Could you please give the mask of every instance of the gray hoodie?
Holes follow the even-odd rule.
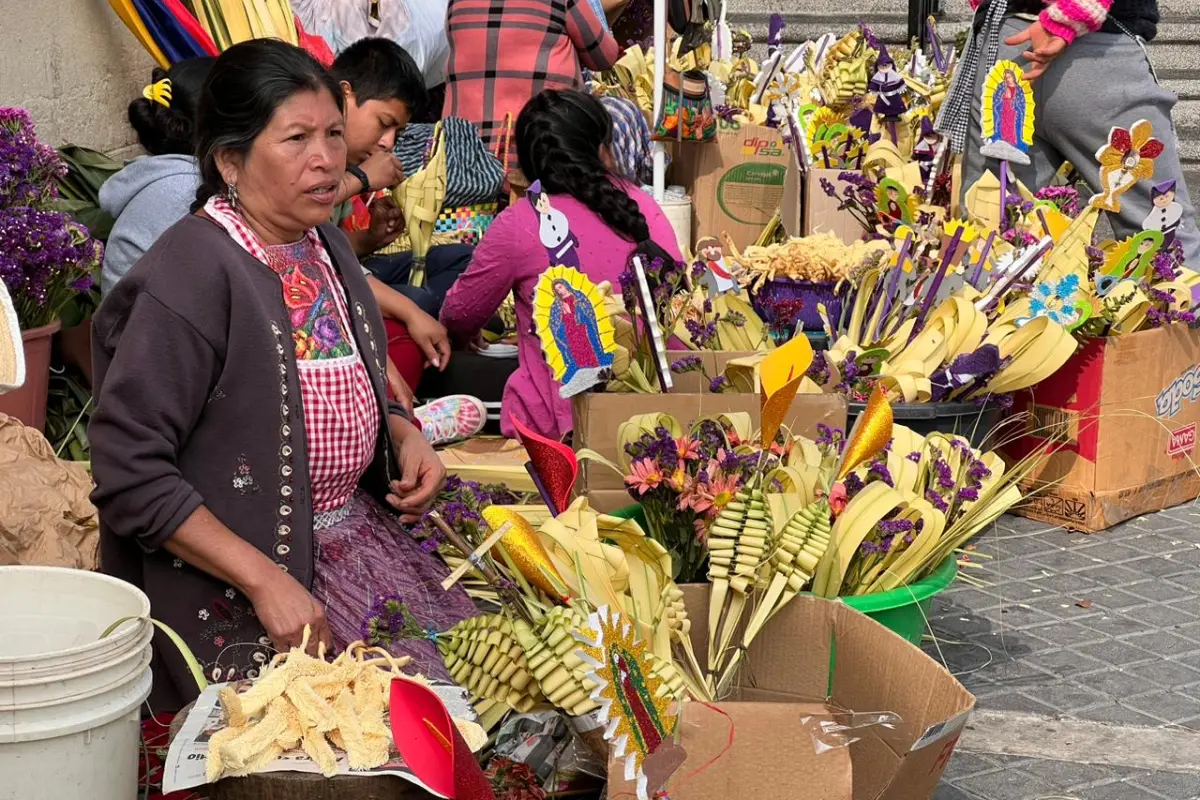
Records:
[[[197,161],[193,156],[173,155],[138,157],[102,185],[99,195],[101,207],[117,220],[106,246],[101,276],[101,291],[105,296],[166,230],[188,214],[200,181]]]

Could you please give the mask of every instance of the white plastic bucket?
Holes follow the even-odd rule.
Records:
[[[668,195],[659,204],[673,229],[681,252],[685,254],[691,252],[692,244],[692,202],[690,197],[676,198]]]
[[[0,567],[0,776],[0,800],[35,800],[82,796],[103,800],[127,800],[136,796],[140,736],[139,709],[150,693],[153,625],[143,619],[126,622],[103,640],[99,637],[114,621],[126,617],[150,617],[149,599],[137,588],[111,577],[78,570],[36,567]]]

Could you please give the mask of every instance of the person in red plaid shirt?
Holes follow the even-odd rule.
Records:
[[[545,89],[567,89],[580,87],[582,80],[580,65],[594,71],[609,70],[620,56],[620,47],[588,0],[450,0],[447,18],[450,54],[444,116],[457,116],[473,121],[489,148],[504,134],[506,116],[515,119],[527,102]]]

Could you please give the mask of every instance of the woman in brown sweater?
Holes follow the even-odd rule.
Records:
[[[104,570],[145,589],[156,617],[180,633],[214,682],[255,676],[273,653],[299,643],[305,625],[313,626],[313,641],[340,647],[366,633],[395,652],[414,656],[417,668],[433,676],[446,676],[432,642],[389,637],[394,620],[383,605],[398,596],[423,627],[443,629],[474,612],[466,593],[439,588],[446,569],[407,535],[395,519],[416,520],[428,509],[445,476],[438,458],[400,407],[386,402],[383,320],[345,235],[327,223],[346,160],[341,93],[320,65],[299,49],[270,39],[233,46],[218,59],[203,91],[197,125],[197,145],[202,181],[195,212],[167,231],[108,296],[93,321],[97,409],[90,428]],[[164,640],[156,642],[155,711],[177,709],[198,691],[176,651]]]

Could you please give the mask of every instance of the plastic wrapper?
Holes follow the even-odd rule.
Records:
[[[828,714],[804,714],[800,720],[802,730],[812,737],[815,753],[820,754],[836,749],[847,747],[863,738],[869,731],[882,738],[889,739],[899,734],[902,722],[898,714],[890,712],[842,712],[832,711]]]
[[[582,741],[567,717],[556,711],[544,711],[527,714],[513,715],[502,725],[497,736],[493,757],[500,757],[528,765],[534,771],[541,786],[548,792],[560,792],[580,789],[597,785],[605,780],[607,764]]]

